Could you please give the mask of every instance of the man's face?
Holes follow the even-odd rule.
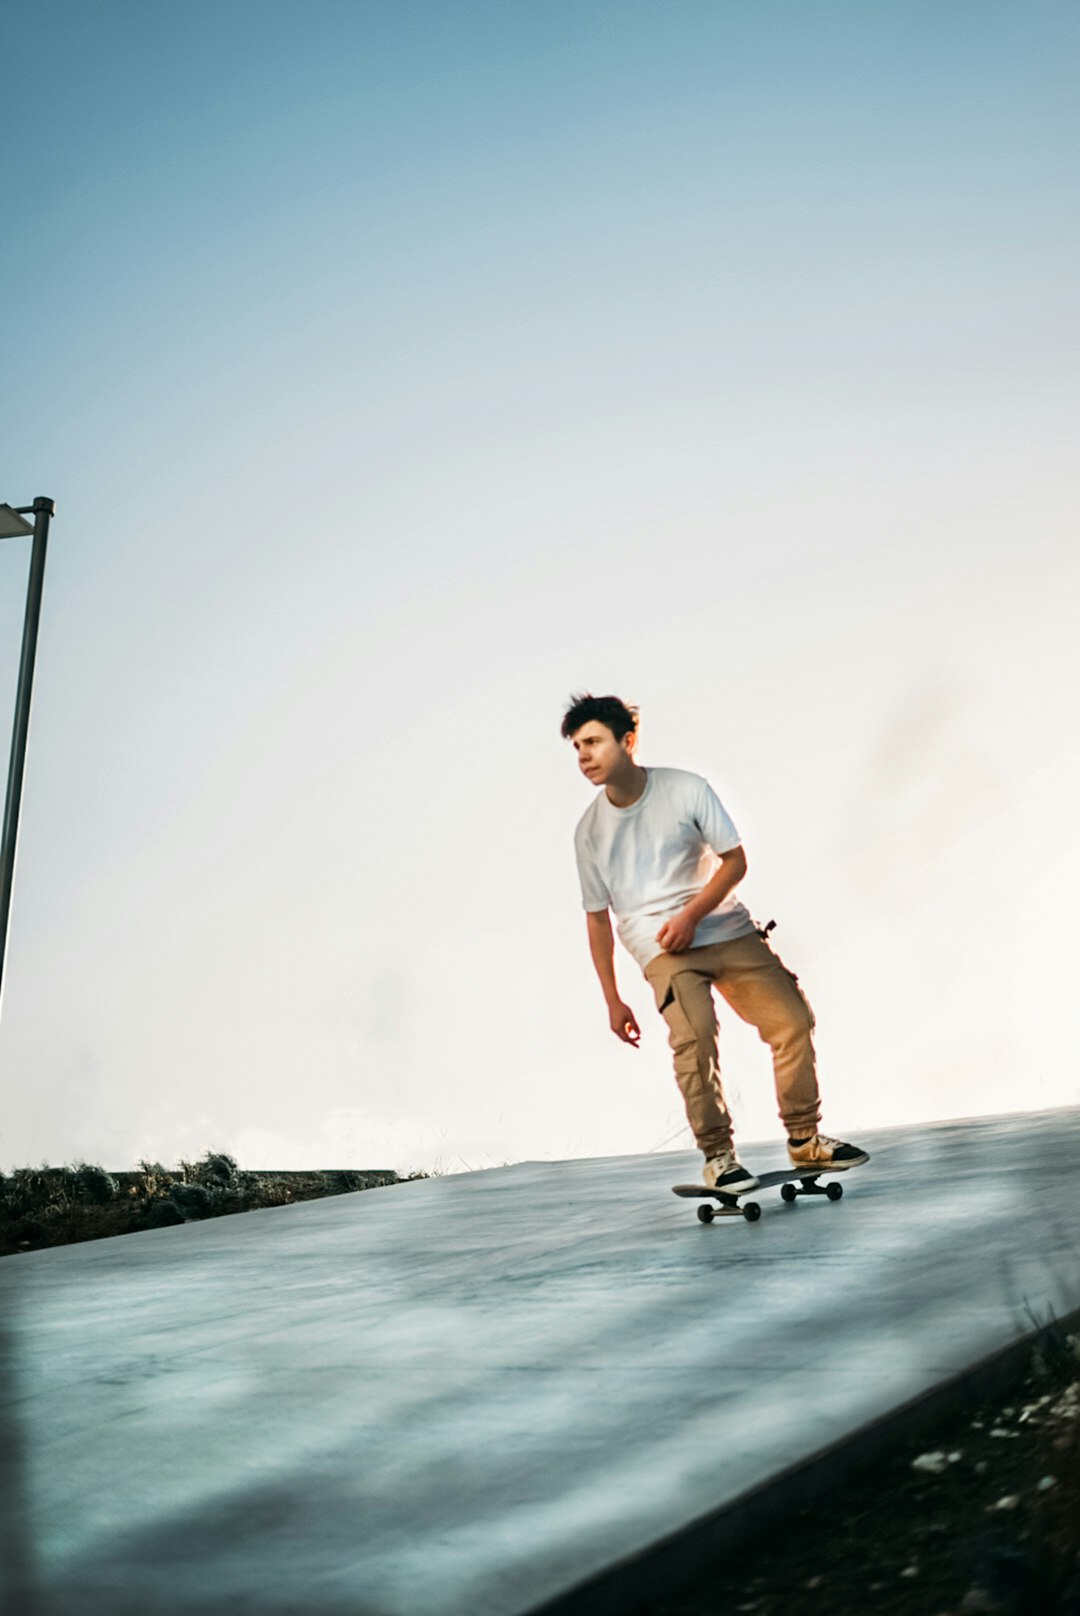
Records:
[[[572,736],[572,743],[577,754],[581,771],[595,786],[603,785],[619,767],[624,767],[628,759],[632,759],[633,746],[636,738],[631,731],[622,741],[617,740],[610,729],[599,721],[589,720]]]

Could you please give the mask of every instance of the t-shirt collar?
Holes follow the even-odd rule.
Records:
[[[644,765],[646,774],[646,781],[642,793],[636,801],[624,807],[612,803],[606,792],[606,787],[603,793],[604,801],[608,810],[619,815],[631,815],[642,807],[650,791],[653,775],[653,771]]]

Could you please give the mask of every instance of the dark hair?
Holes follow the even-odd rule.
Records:
[[[621,740],[629,733],[636,733],[638,722],[638,708],[624,703],[621,699],[613,695],[597,697],[588,692],[571,696],[571,704],[564,715],[560,733],[565,738],[569,738],[591,719],[602,723],[611,730],[616,740]]]

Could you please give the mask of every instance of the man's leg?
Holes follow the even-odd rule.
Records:
[[[803,1138],[816,1134],[821,1112],[812,1034],[815,1026],[814,1014],[796,979],[757,933],[713,946],[709,953],[719,957],[715,984],[724,998],[742,1019],[754,1027],[772,1051],[775,1083],[780,1116],[790,1138]]]
[[[732,1148],[732,1127],[720,1080],[718,1052],[718,1028],[712,994],[712,972],[690,967],[687,956],[662,955],[650,962],[644,972],[655,992],[657,1005],[668,1026],[676,1079],[683,1096],[688,1120],[697,1144],[708,1160]]]

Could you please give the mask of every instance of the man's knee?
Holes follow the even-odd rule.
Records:
[[[782,975],[784,996],[794,1023],[812,1032],[816,1025],[816,1019],[812,1008],[795,972],[792,971],[777,958],[777,965]]]
[[[804,1038],[813,1032],[816,1024],[813,1012],[807,1000],[801,994],[796,1003],[792,1004],[788,1013],[787,1020],[790,1036],[794,1038]]]
[[[776,970],[770,973],[768,983],[768,1008],[762,1020],[769,1024],[769,1033],[762,1033],[769,1043],[786,1042],[804,1038],[815,1030],[816,1022],[813,1010],[795,974],[774,956]]]

